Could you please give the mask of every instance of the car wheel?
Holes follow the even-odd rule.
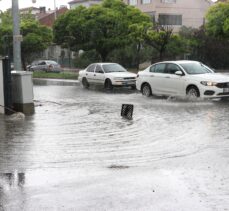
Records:
[[[142,87],[142,93],[143,95],[148,97],[152,95],[152,93],[151,88],[149,84],[144,84]]]
[[[82,80],[82,84],[84,88],[89,88],[89,84],[86,78],[83,78]]]
[[[108,90],[112,90],[113,88],[113,87],[112,83],[110,79],[106,79],[104,86],[105,89]]]
[[[187,90],[186,94],[187,94],[188,97],[192,98],[196,98],[200,96],[198,88],[194,86],[190,86]]]

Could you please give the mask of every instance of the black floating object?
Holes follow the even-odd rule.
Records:
[[[122,104],[121,115],[122,117],[128,119],[128,120],[132,120],[133,113],[134,107],[134,105],[130,104]]]

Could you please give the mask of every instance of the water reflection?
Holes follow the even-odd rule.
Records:
[[[27,141],[32,139],[32,137],[28,136],[28,132],[29,134],[32,126],[33,128],[33,123],[28,121],[29,120],[33,118],[34,117],[27,117],[26,119],[22,118],[19,116],[7,116],[4,116],[0,117],[0,172],[13,171],[16,169],[24,169],[23,167],[23,163],[26,162],[27,158],[27,154],[29,150],[30,145],[27,144]]]
[[[12,187],[10,188],[14,187],[15,188],[20,187],[20,188],[24,186],[25,184],[25,173],[19,173],[16,172],[12,173],[0,173],[0,181],[2,180],[2,182],[0,182],[0,184],[1,188],[4,189],[7,187]]]

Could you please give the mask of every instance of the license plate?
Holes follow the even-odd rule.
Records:
[[[130,82],[125,82],[122,84],[127,85],[131,85],[135,84],[135,81],[128,81]]]
[[[223,91],[224,93],[229,92],[229,88],[224,88]]]

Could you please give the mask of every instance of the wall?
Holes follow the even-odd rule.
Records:
[[[141,4],[141,0],[138,0],[138,4],[135,6],[138,8],[142,11],[145,12],[155,12],[156,20],[158,20],[158,15],[161,14],[169,14],[182,15],[182,25],[189,27],[199,28],[204,22],[204,18],[208,8],[213,4],[206,0],[176,0],[176,3],[162,3],[161,0],[151,0],[151,4]],[[175,31],[178,31],[181,26],[174,26]],[[128,0],[124,0],[124,2],[128,3]]]

